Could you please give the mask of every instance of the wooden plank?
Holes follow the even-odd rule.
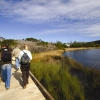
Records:
[[[0,97],[6,100],[10,99],[9,100],[15,99],[16,100],[16,99],[27,98],[31,95],[35,95],[33,97],[36,95],[40,96],[41,92],[39,91],[38,90],[35,85],[33,88],[32,83],[30,87],[30,84],[28,88],[27,86],[27,88],[22,90],[21,88],[15,89],[12,90],[12,93],[10,92],[7,93],[8,96],[7,97],[5,96]]]
[[[41,92],[31,78],[30,76],[29,79],[29,83],[26,88],[27,89],[23,89],[22,77],[21,79],[22,75],[20,69],[17,73],[16,70],[13,66],[12,68],[12,74],[11,81],[11,85],[8,91],[7,89],[6,91],[5,87],[5,83],[1,81],[0,88],[0,100],[36,100],[32,98],[39,98],[37,97],[42,98],[39,100],[46,100],[42,93]]]

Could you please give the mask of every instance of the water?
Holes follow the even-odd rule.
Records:
[[[63,52],[63,56],[67,56],[70,57],[80,63],[88,67],[90,67],[100,69],[100,49],[88,49],[86,50],[80,50],[68,51],[64,53]]]

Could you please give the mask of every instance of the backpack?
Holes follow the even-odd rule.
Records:
[[[24,53],[21,58],[21,64],[28,64],[30,61],[30,59],[28,55],[26,55],[28,54],[23,51]]]
[[[7,49],[3,49],[2,53],[1,54],[1,59],[3,62],[7,62],[11,61],[11,52]]]

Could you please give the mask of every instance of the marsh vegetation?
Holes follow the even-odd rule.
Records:
[[[54,54],[53,51],[49,52],[43,53],[33,54],[33,60],[31,62],[31,71],[42,84],[50,93],[55,99],[56,100],[100,100],[100,70],[98,70],[87,68],[83,66],[79,63],[78,63],[72,59],[71,59],[67,57],[63,57],[59,54],[61,54],[60,50],[59,52],[54,51]]]

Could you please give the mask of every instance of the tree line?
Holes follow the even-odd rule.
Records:
[[[23,41],[31,41],[32,43],[36,43],[36,45],[40,47],[40,46],[43,47],[48,48],[51,44],[51,48],[54,49],[63,49],[64,51],[65,48],[69,48],[68,47],[66,44],[67,43],[63,43],[59,41],[55,42],[56,43],[51,42],[51,43],[43,41],[44,40],[38,39],[40,40],[33,38],[25,38],[27,39],[23,39]],[[86,42],[76,42],[76,41],[69,43],[71,45],[69,47],[72,48],[85,47],[100,47],[100,40],[96,40],[98,41]],[[2,41],[0,41],[0,45],[4,44],[8,44],[9,46],[13,46],[18,45],[18,39],[17,41],[13,39],[5,39]]]

